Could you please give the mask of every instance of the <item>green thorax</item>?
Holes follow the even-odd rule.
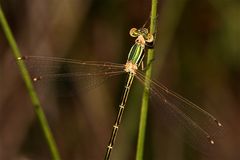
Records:
[[[144,52],[143,54],[144,47],[139,44],[135,43],[131,48],[131,49],[128,55],[128,61],[130,61],[135,64],[139,67],[139,66],[141,63],[144,57]]]

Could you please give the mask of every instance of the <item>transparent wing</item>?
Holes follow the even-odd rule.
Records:
[[[26,64],[30,72],[32,80],[35,82],[40,82],[42,83],[47,82],[48,85],[50,81],[51,82],[56,82],[77,81],[81,83],[81,88],[90,88],[95,87],[103,83],[107,79],[114,76],[125,73],[124,68],[124,64],[119,64],[107,62],[85,61],[53,57],[35,56],[25,56],[18,59],[23,60]]]
[[[210,154],[216,152],[218,147],[219,147],[218,142],[218,137],[222,131],[223,127],[221,123],[213,116],[193,103],[178,94],[171,91],[161,84],[146,78],[141,71],[137,71],[136,77],[140,82],[144,84],[146,82],[150,84],[149,88],[151,95],[151,99],[161,107],[161,116],[164,120],[167,125],[171,130],[180,129],[185,134],[187,142],[191,145],[196,149],[204,153]]]

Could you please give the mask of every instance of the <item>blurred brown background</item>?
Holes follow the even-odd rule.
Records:
[[[240,4],[238,0],[227,1],[223,0],[161,0],[158,4],[158,19],[156,49],[156,54],[154,62],[154,77],[167,86],[201,106],[206,106],[205,109],[222,121],[227,131],[222,137],[222,157],[210,158],[202,155],[185,146],[181,139],[175,139],[164,133],[154,109],[150,109],[149,115],[144,159],[165,160],[201,159],[236,160],[240,159],[240,129],[239,124],[240,118]],[[131,1],[123,0],[116,1],[106,0],[85,1],[79,0],[65,0],[51,1],[39,0],[31,1],[1,0],[0,2],[21,50],[23,55],[35,55],[64,57],[84,60],[105,61],[124,63],[129,50],[134,41],[128,34],[130,27],[141,27],[148,18],[150,13],[150,0]],[[50,86],[40,86],[38,93],[59,148],[62,158],[74,160],[84,159],[103,159],[108,140],[116,114],[123,87],[124,77],[109,82],[82,95],[60,98],[61,90],[52,90]],[[0,36],[0,160],[26,160],[30,159],[39,160],[52,159],[35,115],[27,92],[1,28]],[[134,159],[135,155],[141,97],[141,86],[136,83],[133,87],[112,156],[114,160]]]

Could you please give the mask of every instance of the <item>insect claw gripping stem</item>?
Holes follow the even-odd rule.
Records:
[[[149,49],[153,49],[155,45],[155,41],[152,41],[154,42],[146,43],[146,45]]]

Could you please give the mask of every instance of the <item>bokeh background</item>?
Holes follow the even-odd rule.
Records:
[[[161,106],[150,108],[145,146],[144,159],[151,160],[177,160],[198,159],[239,160],[240,156],[239,150],[240,146],[240,62],[240,4],[238,0],[159,0],[158,9],[157,39],[155,44],[154,77],[168,87],[186,97],[216,116],[224,125],[224,134],[220,136],[221,156],[213,157],[207,157],[185,145],[184,137],[176,138],[166,134],[156,111],[161,111]],[[134,41],[128,34],[130,27],[141,27],[149,17],[151,4],[150,0],[120,0],[116,1],[108,0],[57,0],[37,0],[33,1],[27,0],[1,0],[0,2],[23,55],[34,55],[64,57],[84,60],[105,61],[124,63],[129,50]],[[123,87],[124,77],[120,77],[94,88],[82,94],[78,92],[72,96],[64,96],[65,94],[78,89],[75,84],[69,84],[69,91],[61,90],[61,87],[54,87],[47,85],[36,86],[42,104],[63,159],[78,160],[82,159],[87,160],[103,159],[112,127],[117,111]],[[35,115],[27,92],[1,28],[0,36],[0,160],[41,160],[52,159]],[[133,87],[111,159],[118,160],[135,159],[136,146],[142,88],[137,82]]]

